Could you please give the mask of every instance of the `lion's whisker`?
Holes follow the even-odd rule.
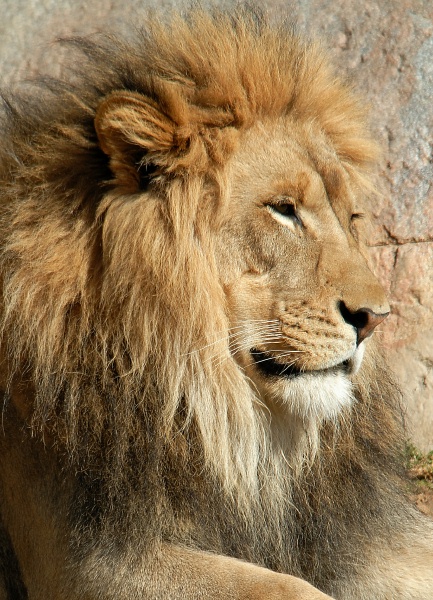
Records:
[[[227,348],[232,355],[238,354],[246,350],[249,350],[258,344],[252,340],[248,340],[241,343],[236,339],[230,341]],[[281,343],[281,339],[279,336],[271,335],[266,336],[261,336],[260,343],[265,343],[269,345]],[[230,356],[228,355],[221,356],[221,353],[217,353],[208,358],[205,362],[210,362],[218,365],[225,361]],[[306,352],[303,350],[299,350],[291,349],[280,354],[275,358],[283,358],[292,354]],[[220,362],[213,362],[218,361]]]
[[[272,360],[275,358],[273,357],[268,357],[263,359],[257,360],[255,360],[251,362],[246,365],[247,367],[257,364]],[[282,365],[281,366],[289,368],[291,366],[296,363],[296,360],[292,360],[294,361],[291,361]]]
[[[260,335],[261,331],[262,331],[271,335],[274,337],[280,334],[280,330],[270,321],[264,320],[257,320],[255,321],[246,321],[244,324],[229,328],[225,334],[220,338],[201,347],[190,351],[184,354],[184,356],[188,356],[192,354],[197,353],[205,349],[224,341],[228,339],[241,337],[243,335],[248,335],[245,332],[245,325],[251,323],[262,323],[261,328],[255,328],[254,335]],[[275,327],[274,331],[269,327],[269,323],[274,327]]]

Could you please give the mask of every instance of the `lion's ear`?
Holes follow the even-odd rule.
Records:
[[[131,192],[147,186],[149,175],[162,163],[173,145],[175,125],[160,109],[155,102],[143,95],[137,93],[125,91],[118,91],[110,94],[99,104],[95,118],[95,127],[101,149],[110,157],[110,167],[119,186],[126,188]]]

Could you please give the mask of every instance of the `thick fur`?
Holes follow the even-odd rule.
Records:
[[[364,110],[353,92],[333,75],[320,48],[302,43],[290,30],[270,28],[260,16],[248,10],[232,16],[194,11],[185,20],[175,17],[166,25],[150,21],[133,46],[114,38],[68,41],[87,57],[81,72],[70,77],[74,84],[43,79],[34,91],[5,101],[4,138],[1,151],[2,380],[4,392],[4,433],[1,443],[2,509],[6,541],[1,559],[14,565],[14,579],[4,585],[25,597],[19,572],[31,598],[285,598],[270,586],[254,592],[223,591],[226,579],[212,565],[213,556],[228,556],[299,577],[337,598],[421,600],[433,593],[433,529],[403,500],[401,471],[403,434],[399,391],[372,343],[341,404],[331,415],[279,413],[268,406],[230,350],[231,318],[215,241],[231,210],[230,175],[246,137],[259,123],[270,131],[282,117],[307,125],[329,146],[360,195],[371,189],[368,171],[378,152],[365,127]],[[407,546],[426,555],[425,571],[408,553],[403,566],[393,561]],[[38,561],[27,548],[41,544],[56,566],[37,568]],[[179,560],[175,550],[166,560],[165,546],[185,549]],[[295,598],[320,598],[302,591]],[[301,140],[310,153],[311,138]],[[419,542],[418,527],[427,531]],[[201,551],[196,564],[189,557]],[[177,572],[186,570],[186,584]]]

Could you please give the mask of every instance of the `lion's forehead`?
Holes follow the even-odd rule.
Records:
[[[270,124],[267,128],[262,124],[246,133],[241,149],[233,156],[231,167],[233,178],[232,186],[235,196],[240,199],[264,201],[277,195],[287,195],[309,208],[318,210],[325,204],[330,204],[334,210],[345,213],[356,212],[362,203],[351,175],[346,166],[339,158],[331,144],[322,133],[304,125],[290,123],[290,127],[285,123]]]

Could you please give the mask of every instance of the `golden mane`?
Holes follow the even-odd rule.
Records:
[[[217,279],[209,234],[228,202],[223,162],[237,146],[240,132],[260,121],[276,120],[283,114],[319,127],[349,169],[362,181],[363,173],[377,154],[365,125],[365,113],[355,94],[333,74],[318,46],[303,44],[292,30],[271,28],[255,11],[241,11],[234,16],[193,12],[186,20],[174,16],[166,25],[150,20],[133,45],[114,38],[68,40],[87,56],[84,72],[73,84],[46,79],[40,83],[44,99],[35,104],[26,98],[5,101],[8,145],[1,150],[2,207],[0,260],[3,280],[2,340],[4,357],[12,369],[11,389],[16,375],[25,376],[34,392],[31,424],[57,443],[85,473],[102,472],[112,495],[139,487],[161,458],[168,450],[186,465],[194,452],[198,465],[202,459],[226,489],[246,498],[257,493],[261,470],[276,477],[285,448],[270,448],[264,425],[268,418],[229,353],[223,291]],[[114,177],[96,136],[94,119],[102,100],[122,89],[143,95],[162,110],[167,120],[164,136],[152,120],[137,125],[149,142],[144,154],[134,142],[135,128],[125,142],[137,158],[137,174],[124,180]],[[149,191],[145,189],[151,174],[155,185]],[[137,472],[146,455],[148,468]]]

